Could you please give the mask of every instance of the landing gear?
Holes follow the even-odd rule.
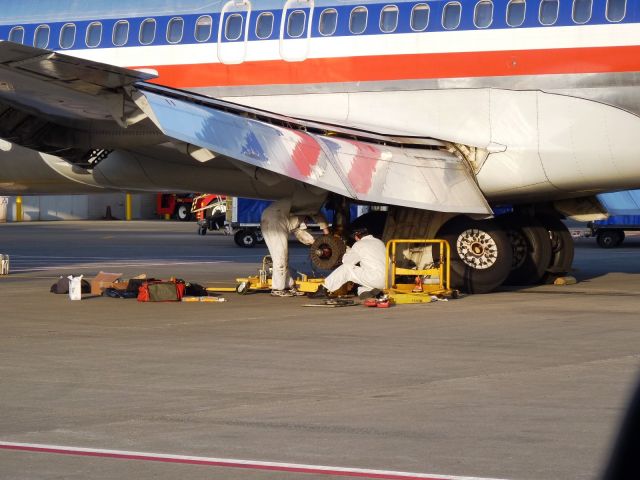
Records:
[[[512,261],[511,270],[504,283],[508,285],[527,285],[534,284],[540,281],[550,265],[552,257],[552,249],[548,231],[540,221],[533,217],[514,214],[507,214],[498,218],[498,222],[502,225],[509,239],[512,249]]]
[[[559,218],[548,215],[541,215],[537,217],[547,230],[550,240],[552,253],[550,262],[543,280],[546,281],[548,277],[565,275],[570,272],[574,257],[574,242],[570,232],[564,224]]]
[[[320,270],[331,270],[335,268],[339,265],[346,250],[346,246],[344,242],[341,238],[331,235],[324,235],[317,238],[310,248],[310,258],[313,265]]]
[[[475,221],[465,216],[458,216],[444,224],[437,236],[448,241],[451,247],[451,286],[465,291],[469,293],[487,293],[492,291],[505,281],[511,270],[513,253],[509,240],[503,228],[496,222],[492,220]]]

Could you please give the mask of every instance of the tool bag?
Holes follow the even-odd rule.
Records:
[[[159,281],[153,281],[145,282],[140,286],[137,300],[140,302],[163,302],[180,301],[184,295],[185,289],[185,284],[182,280]]]

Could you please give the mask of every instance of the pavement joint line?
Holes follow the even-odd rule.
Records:
[[[0,441],[0,450],[92,457],[107,458],[125,460],[148,461],[192,465],[272,471],[287,473],[296,473],[376,479],[399,480],[500,480],[494,478],[444,475],[368,469],[275,462],[179,455],[77,447]]]

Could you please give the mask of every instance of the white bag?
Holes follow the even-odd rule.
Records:
[[[69,296],[71,300],[82,300],[82,292],[81,281],[83,277],[82,275],[76,277],[70,276],[66,277],[69,279]]]

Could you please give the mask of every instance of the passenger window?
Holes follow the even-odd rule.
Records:
[[[325,9],[321,14],[319,24],[319,31],[321,35],[325,36],[329,36],[334,34],[337,28],[337,24],[338,14],[335,9]]]
[[[511,27],[519,27],[524,23],[526,10],[526,5],[525,0],[511,0],[507,7],[507,24]]]
[[[489,0],[480,0],[476,5],[474,13],[474,23],[477,28],[488,28],[492,24],[493,18],[493,11],[494,9],[493,2]]]
[[[167,42],[174,44],[178,43],[182,40],[184,27],[184,20],[179,17],[175,17],[170,20],[167,27]]]
[[[129,25],[128,21],[120,20],[114,25],[112,42],[116,46],[122,46],[126,44],[128,40],[129,32]]]
[[[626,0],[607,0],[606,13],[606,18],[611,22],[618,22],[624,19],[626,12]]]
[[[225,23],[225,38],[230,41],[234,41],[239,39],[242,35],[243,21],[243,16],[236,13],[228,16]]]
[[[23,43],[24,41],[24,37],[25,31],[23,27],[21,26],[17,26],[12,28],[9,34],[8,40],[15,43]]]
[[[573,11],[572,16],[575,23],[582,24],[586,23],[590,20],[592,13],[592,0],[574,0],[573,7]]]
[[[351,12],[350,17],[349,28],[351,33],[355,34],[359,34],[363,33],[366,29],[367,24],[368,10],[364,7],[355,7]]]
[[[139,38],[141,45],[148,45],[152,43],[155,39],[156,25],[156,21],[153,19],[145,19],[142,23],[140,27],[140,31]]]
[[[302,10],[294,10],[289,16],[287,26],[287,36],[294,38],[301,37],[303,34],[305,29],[306,13]]]
[[[41,25],[37,27],[34,36],[34,47],[45,49],[49,45],[50,27],[47,25]]]
[[[75,24],[65,24],[62,28],[60,34],[60,41],[59,41],[61,49],[69,49],[74,45],[76,33],[76,28]]]
[[[256,34],[257,38],[262,39],[267,39],[272,35],[274,22],[274,17],[272,13],[265,12],[260,14],[257,19],[256,26]]]
[[[445,5],[443,12],[443,17],[442,21],[443,27],[447,30],[451,30],[455,29],[459,26],[461,18],[461,4],[457,2],[450,2]]]
[[[552,25],[556,22],[558,17],[559,1],[557,0],[542,0],[540,5],[539,20],[542,25]]]
[[[93,22],[87,27],[86,36],[86,45],[91,48],[94,48],[100,45],[102,34],[102,24],[99,22]]]
[[[412,30],[417,31],[423,31],[427,28],[429,20],[430,10],[429,6],[426,4],[418,4],[413,7],[411,14],[411,26]]]
[[[197,19],[196,23],[195,32],[195,37],[196,41],[200,42],[204,42],[208,40],[211,36],[212,30],[212,18],[209,16],[202,16]]]
[[[396,30],[398,23],[398,18],[399,12],[398,7],[394,6],[387,6],[382,9],[380,20],[380,30],[384,33],[390,33]]]

